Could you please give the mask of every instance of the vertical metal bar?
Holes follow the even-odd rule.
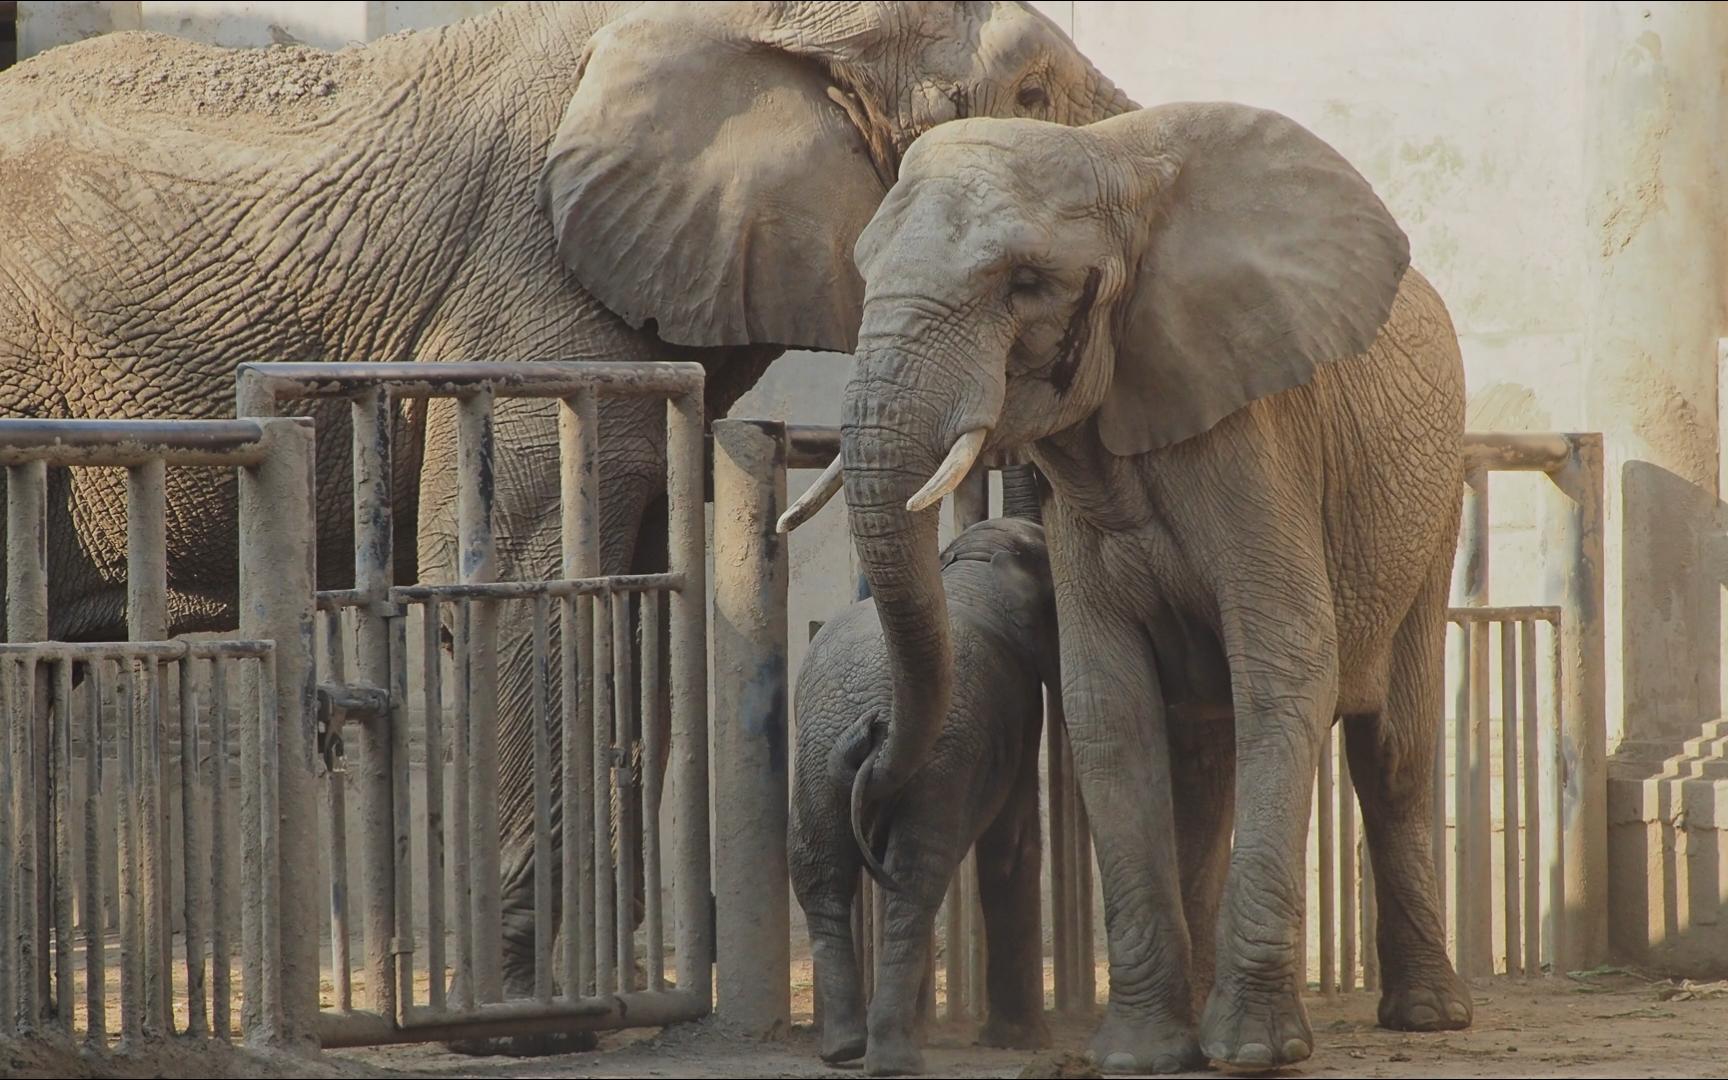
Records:
[[[441,625],[438,600],[428,598],[422,608],[422,662],[424,685],[423,710],[427,876],[427,963],[429,975],[429,1005],[435,1012],[446,1009],[445,909],[447,882],[445,860],[445,834],[443,706],[440,645]]]
[[[390,630],[386,616],[390,588],[393,583],[391,412],[389,395],[375,385],[356,394],[351,403],[354,540],[354,586],[364,599],[352,612],[358,681],[363,685],[383,689],[391,687]],[[395,1018],[398,1011],[398,971],[394,953],[397,939],[395,886],[398,861],[395,845],[394,746],[390,713],[368,717],[357,724],[360,749],[361,865],[364,893],[363,934],[366,984],[370,1006],[380,1016]]]
[[[325,776],[326,806],[330,829],[329,848],[330,919],[332,976],[337,1009],[346,1012],[353,1008],[351,937],[349,906],[351,891],[348,869],[346,790],[348,777],[343,773],[332,771]],[[323,613],[322,620],[325,630],[325,680],[338,683],[346,681],[342,628],[343,612],[339,609]],[[340,723],[340,715],[332,715],[331,723]]]
[[[1472,685],[1473,681],[1472,636],[1467,625],[1460,623],[1459,706],[1453,726],[1454,774],[1453,778],[1455,886],[1453,896],[1454,938],[1454,964],[1459,975],[1467,980],[1476,974],[1472,936],[1470,869],[1471,863],[1470,849],[1473,826],[1471,820],[1469,710],[1473,698]]]
[[[12,1034],[17,1021],[19,989],[17,984],[18,966],[16,954],[17,938],[14,905],[17,890],[14,833],[16,828],[17,794],[14,778],[14,763],[18,756],[14,747],[22,720],[17,707],[17,665],[8,658],[0,660],[0,1035]]]
[[[162,836],[161,763],[163,753],[160,676],[159,662],[153,657],[141,660],[142,685],[136,698],[143,733],[135,741],[139,759],[141,829],[138,833],[140,898],[139,903],[144,950],[145,998],[145,1033],[172,1034],[172,990],[170,973],[163,962],[171,935],[163,914],[164,892],[169,882],[169,872],[161,857],[165,847]]]
[[[120,781],[117,796],[118,817],[121,989],[121,1042],[125,1045],[142,1037],[144,1026],[143,977],[140,933],[138,783],[138,767],[135,695],[136,676],[131,660],[121,662],[117,691],[119,710],[117,761]]]
[[[1504,620],[1500,625],[1502,721],[1501,743],[1502,755],[1501,786],[1504,931],[1506,971],[1508,975],[1521,975],[1522,957],[1519,871],[1518,732],[1519,728],[1516,623]]]
[[[282,903],[284,871],[282,860],[281,730],[270,721],[277,716],[278,687],[276,673],[268,663],[258,665],[257,693],[258,761],[261,774],[259,786],[259,892],[261,915],[259,923],[260,955],[263,966],[260,989],[263,1030],[281,1032],[285,1013],[283,966],[284,956],[284,925],[287,914]],[[305,924],[309,930],[317,924],[308,918]]]
[[[46,956],[48,949],[47,925],[43,915],[49,904],[48,876],[43,872],[49,853],[49,819],[36,807],[37,794],[47,792],[49,783],[47,711],[36,707],[35,694],[41,693],[45,707],[47,686],[37,687],[35,665],[31,663],[25,701],[31,704],[16,717],[23,753],[11,763],[18,772],[15,797],[22,796],[13,815],[16,839],[13,887],[16,891],[13,913],[17,948],[15,980],[21,1026],[34,1027],[42,1021],[42,1004],[48,996]],[[47,577],[47,472],[42,461],[7,467],[7,502],[6,639],[16,643],[46,640],[50,636]]]
[[[1485,621],[1471,624],[1471,690],[1469,722],[1470,764],[1470,861],[1467,875],[1462,869],[1459,876],[1467,884],[1469,893],[1471,965],[1472,972],[1488,976],[1494,972],[1492,933],[1493,913],[1492,768],[1490,650],[1490,627]]]
[[[1554,505],[1549,533],[1565,567],[1563,667],[1559,677],[1560,757],[1564,796],[1559,805],[1572,811],[1556,818],[1564,834],[1560,861],[1566,876],[1555,903],[1556,919],[1567,924],[1558,938],[1573,952],[1556,954],[1555,971],[1597,965],[1608,953],[1608,907],[1607,803],[1604,560],[1604,464],[1601,434],[1568,435],[1572,450],[1567,465],[1551,476],[1565,497]]]
[[[471,780],[470,756],[473,701],[470,692],[470,603],[464,599],[458,603],[453,645],[454,700],[456,707],[456,725],[450,739],[452,759],[448,826],[453,839],[452,866],[452,897],[456,926],[456,973],[454,985],[457,1009],[471,1011],[476,1001],[474,936],[475,930],[472,895],[470,808]]]
[[[37,765],[46,763],[38,723],[37,660],[34,656],[21,662],[16,683],[15,730],[17,734],[12,765],[17,779],[15,866],[16,893],[15,912],[17,1027],[21,1033],[32,1033],[42,1022],[43,989],[40,980],[46,975],[43,919],[42,886],[46,879],[45,848],[41,841],[40,795],[47,790],[47,778]]]
[[[212,826],[209,878],[212,893],[211,958],[212,1028],[219,1038],[226,1040],[232,1036],[231,955],[228,938],[232,917],[229,907],[228,854],[232,829],[228,820],[227,805],[230,781],[229,740],[229,715],[226,686],[227,661],[215,658],[210,665],[210,720],[212,769],[210,811]]]
[[[415,1004],[414,926],[413,921],[413,873],[411,835],[410,727],[407,634],[407,617],[398,611],[385,620],[389,630],[389,728],[391,744],[391,815],[394,849],[394,870],[393,893],[395,904],[392,950],[396,958],[398,1023]]]
[[[1524,972],[1527,977],[1541,973],[1541,872],[1540,756],[1538,731],[1536,630],[1534,619],[1525,619],[1518,622],[1520,633],[1522,708],[1522,763],[1524,819]]]
[[[593,741],[592,602],[585,598],[565,598],[560,607],[560,644],[562,664],[562,785],[560,802],[563,873],[563,925],[565,992],[570,999],[594,992],[594,841],[593,804],[585,787],[593,773]],[[567,579],[591,578],[599,575],[599,534],[597,493],[598,427],[595,397],[589,392],[561,402],[559,412],[562,571]]]
[[[1096,1005],[1096,966],[1094,957],[1095,929],[1094,869],[1095,861],[1088,811],[1079,784],[1072,785],[1074,813],[1074,837],[1071,845],[1076,872],[1078,920],[1075,955],[1079,970],[1076,986],[1080,1009],[1084,1015],[1092,1014]]]
[[[75,1000],[73,958],[75,927],[73,912],[72,793],[72,659],[63,655],[54,664],[52,777],[54,850],[53,855],[55,990],[56,1019],[63,1032],[70,1033],[73,1029]]]
[[[263,718],[272,737],[262,741],[254,761],[271,770],[257,787],[262,800],[252,804],[269,816],[244,818],[247,829],[264,833],[259,849],[273,860],[261,874],[274,902],[259,922],[269,964],[261,973],[260,1021],[268,1026],[247,1033],[292,1050],[309,1051],[317,1045],[320,911],[316,847],[300,843],[278,845],[280,829],[316,820],[314,621],[314,546],[316,512],[312,491],[313,430],[309,420],[262,420],[268,450],[262,465],[239,470],[241,632],[248,638],[273,642],[270,656],[257,664],[260,706],[272,710]]]
[[[706,625],[707,602],[704,488],[704,434],[702,393],[698,391],[668,401],[669,571],[682,577],[682,587],[671,597],[672,765],[680,825],[676,839],[676,875],[678,987],[708,998],[711,993],[713,954],[709,831],[710,811],[707,718]]]
[[[1336,876],[1334,845],[1336,841],[1334,771],[1337,741],[1333,729],[1329,728],[1322,746],[1317,779],[1317,865],[1320,992],[1327,995],[1335,993],[1337,986],[1335,886]]]
[[[168,808],[160,797],[163,738],[156,700],[144,714],[145,728],[142,769],[146,822],[141,844],[145,931],[151,950],[145,968],[156,985],[146,1024],[172,1030],[171,934],[164,929],[170,917],[171,895],[166,829],[163,820]],[[165,465],[160,459],[127,470],[127,614],[129,639],[136,641],[163,640],[167,635],[167,603],[165,496]],[[153,661],[146,664],[148,694],[160,695],[159,671]]]
[[[594,911],[595,975],[597,992],[604,995],[614,986],[616,976],[617,924],[615,865],[620,838],[613,820],[612,765],[614,750],[612,716],[613,677],[611,618],[612,596],[607,594],[594,597],[592,630],[594,686],[592,729],[592,769],[593,841],[595,853]]]
[[[198,762],[200,757],[197,700],[193,659],[183,657],[178,663],[178,676],[181,768],[180,772],[182,835],[182,872],[185,918],[183,943],[188,995],[188,1034],[200,1037],[208,1035],[205,988],[206,892],[198,870],[201,848]],[[66,695],[70,696],[69,660]]]
[[[1447,809],[1446,788],[1448,729],[1448,719],[1443,708],[1435,730],[1433,756],[1431,841],[1432,855],[1436,878],[1436,896],[1439,906],[1443,938],[1450,901],[1447,866]]]
[[[730,1024],[757,1035],[783,1029],[790,1023],[789,888],[786,874],[788,805],[787,554],[775,524],[786,500],[784,424],[761,420],[716,420],[713,426],[715,523],[714,668],[716,672],[714,734],[718,1011]]]
[[[630,627],[630,594],[618,593],[612,596],[613,725],[614,745],[610,787],[614,806],[613,816],[617,848],[615,864],[615,891],[617,987],[619,993],[634,991],[634,861],[640,854],[630,850],[631,837],[635,834],[635,790],[632,765],[633,742],[631,725],[635,712],[634,694],[635,684]]]
[[[1567,725],[1576,721],[1566,710],[1577,704],[1577,698],[1565,699],[1567,653],[1565,639],[1570,636],[1561,622],[1554,625],[1551,661],[1552,695],[1554,714],[1552,725],[1552,816],[1554,832],[1550,868],[1551,956],[1552,974],[1561,975],[1570,970],[1573,921],[1568,918],[1568,909],[1576,896],[1571,890],[1574,881],[1568,876],[1569,840],[1565,811],[1570,780],[1567,774]]]
[[[663,718],[659,714],[664,674],[660,661],[662,594],[656,590],[642,593],[639,608],[639,618],[642,628],[641,665],[641,698],[643,709],[643,753],[644,797],[643,850],[647,967],[647,989],[657,991],[665,988],[663,918],[662,913],[660,824],[657,809],[661,804],[662,791],[661,774],[655,764],[662,760]]]
[[[1339,891],[1340,961],[1340,990],[1346,994],[1355,990],[1357,955],[1357,892],[1358,888],[1356,858],[1356,801],[1347,751],[1338,755],[1337,777],[1338,781],[1337,804],[1338,836],[1337,850],[1340,873]]]
[[[875,965],[874,939],[874,902],[873,889],[868,876],[861,872],[853,902],[853,927],[855,947],[862,978],[863,998],[867,1006],[873,994]]]
[[[497,790],[499,782],[497,607],[492,601],[477,601],[471,614],[468,647],[470,715],[470,763],[474,776],[468,791],[473,802],[469,810],[475,962],[472,974],[478,999],[484,1002],[502,1001],[502,935],[500,849]],[[496,578],[496,561],[493,521],[494,471],[493,394],[489,387],[458,400],[458,496],[460,580],[464,583],[490,582]]]
[[[1376,992],[1380,987],[1380,970],[1378,950],[1376,885],[1373,869],[1371,852],[1368,847],[1364,829],[1359,861],[1361,886],[1360,910],[1361,914],[1361,944],[1363,972],[1363,990]]]
[[[546,596],[538,595],[532,601],[532,633],[535,653],[533,686],[534,722],[533,742],[534,786],[535,931],[534,964],[535,997],[544,1003],[552,1000],[553,972],[551,801],[551,760],[549,686],[549,603]]]
[[[1071,939],[1070,891],[1067,886],[1069,833],[1067,826],[1066,789],[1068,782],[1063,728],[1050,710],[1058,695],[1047,692],[1045,741],[1050,857],[1049,861],[1054,1003],[1058,1014],[1072,1010],[1074,990],[1072,983],[1074,943]],[[948,974],[949,1020],[958,1020],[961,1015],[956,992],[957,983],[963,989],[964,975],[957,944],[962,938],[956,891],[951,885],[949,893],[947,968]]]
[[[85,801],[84,866],[85,923],[84,928],[87,1028],[88,1039],[94,1044],[101,1045],[106,1041],[106,929],[101,827],[99,805],[103,782],[102,696],[105,682],[105,661],[91,660],[86,663],[85,766],[86,786]]]

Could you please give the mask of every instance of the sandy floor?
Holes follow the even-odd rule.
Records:
[[[1728,1074],[1728,988],[1718,985],[1675,998],[1673,984],[1608,970],[1585,977],[1527,982],[1492,980],[1477,987],[1477,1024],[1468,1032],[1427,1035],[1390,1033],[1374,1027],[1374,996],[1361,993],[1328,999],[1313,996],[1308,1003],[1318,1045],[1315,1058],[1284,1075],[1355,1077],[1690,1077]],[[345,1063],[422,1075],[448,1077],[820,1077],[846,1074],[819,1063],[806,1008],[787,1039],[769,1045],[732,1037],[710,1025],[607,1037],[598,1053],[533,1061],[453,1058],[429,1048],[403,1048],[341,1054]],[[1055,1025],[1058,1045],[1047,1055],[994,1050],[972,1046],[969,1031],[937,1030],[926,1055],[931,1077],[993,1077],[1087,1075],[1061,1059],[1083,1048],[1092,1023],[1066,1020]]]

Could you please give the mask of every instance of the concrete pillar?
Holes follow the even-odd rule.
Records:
[[[784,540],[775,529],[786,502],[784,425],[766,420],[719,420],[713,424],[715,520],[714,625],[714,819],[718,981],[717,1014],[729,1025],[753,1035],[781,1035],[790,1023],[790,920],[787,869],[788,785],[787,560]]]
[[[1717,5],[1606,3],[1582,6],[1585,194],[1585,428],[1606,435],[1607,656],[1607,746],[1613,753],[1609,791],[1611,844],[1607,919],[1591,919],[1587,938],[1569,943],[1572,963],[1595,963],[1610,932],[1616,951],[1637,958],[1675,943],[1689,932],[1675,913],[1674,867],[1667,865],[1657,792],[1645,785],[1723,706],[1720,576],[1708,555],[1720,543],[1717,342],[1723,331],[1723,179],[1720,166],[1727,18]]]

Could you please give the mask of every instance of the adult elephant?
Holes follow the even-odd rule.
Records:
[[[1128,104],[1049,21],[1020,5],[793,3],[609,4],[517,4],[448,29],[398,36],[345,52],[224,50],[152,34],[115,34],[49,52],[0,76],[0,416],[213,418],[231,415],[236,364],[249,360],[699,360],[708,371],[706,414],[721,416],[784,347],[850,351],[863,292],[850,247],[895,176],[902,150],[930,126],[967,114],[1018,114],[1078,124],[1122,110]],[[124,635],[125,498],[120,477],[89,470],[54,477],[50,552],[53,634],[70,640]],[[502,640],[501,730],[505,984],[514,995],[532,990],[531,637],[517,626]],[[500,401],[496,426],[498,570],[505,578],[558,576],[556,418],[546,403]],[[178,473],[169,480],[169,605],[173,632],[229,628],[235,623],[235,496],[231,477]],[[606,401],[601,410],[602,570],[650,569],[663,555],[664,431],[653,404]],[[454,574],[454,409],[399,415],[397,576],[447,581]],[[337,409],[320,413],[318,566],[321,587],[347,585],[352,562],[345,416]]]
[[[1260,1069],[1307,1058],[1314,1040],[1301,1002],[1304,845],[1319,747],[1341,715],[1377,882],[1382,1025],[1418,1031],[1467,1026],[1472,1002],[1447,958],[1430,854],[1431,766],[1441,714],[1446,594],[1459,516],[1464,383],[1456,337],[1442,300],[1408,261],[1408,241],[1368,184],[1332,148],[1284,116],[1236,105],[1180,104],[1148,109],[1077,130],[1018,120],[965,120],[927,133],[904,158],[901,177],[856,246],[867,289],[855,373],[845,398],[842,467],[853,535],[891,645],[896,691],[891,723],[870,763],[869,801],[891,800],[930,749],[950,699],[952,656],[935,556],[935,505],[982,451],[1025,445],[1049,482],[1048,537],[1057,590],[1066,717],[1091,817],[1104,886],[1111,965],[1109,1008],[1092,1050],[1110,1071],[1173,1071],[1205,1058]]]

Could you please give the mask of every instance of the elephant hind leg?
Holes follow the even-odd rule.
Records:
[[[1229,866],[1235,790],[1235,739],[1232,722],[1198,722],[1171,726],[1173,807],[1182,899],[1192,949],[1191,980],[1195,1020],[1199,1018],[1210,995],[1216,968],[1218,915]]]
[[[1041,876],[1041,835],[1038,798],[1039,788],[1036,730],[1002,809],[978,840],[976,848],[979,894],[986,931],[986,990],[988,1017],[980,1041],[990,1046],[1026,1049],[1048,1046],[1049,1032],[1045,1022],[1040,904]]]
[[[1443,918],[1436,887],[1430,833],[1433,802],[1433,766],[1444,709],[1443,669],[1446,591],[1450,565],[1439,567],[1395,635],[1385,709],[1379,716],[1352,716],[1344,721],[1351,772],[1361,807],[1376,885],[1378,944],[1383,989],[1379,1009],[1380,1026],[1402,1030],[1440,1030],[1468,1028],[1472,1018],[1471,997],[1446,954]]]

